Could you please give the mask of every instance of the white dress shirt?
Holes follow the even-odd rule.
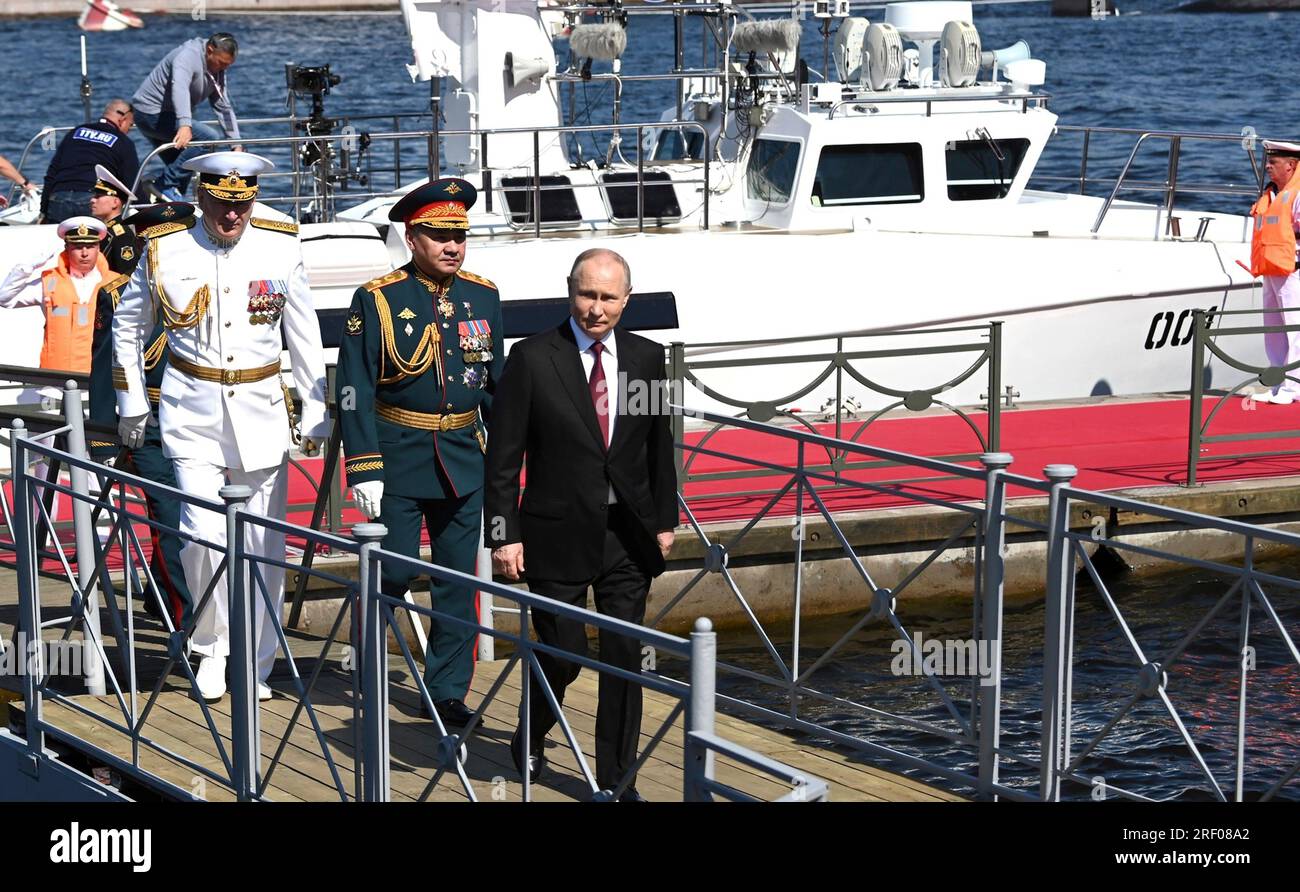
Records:
[[[617,342],[612,327],[600,341],[604,348],[601,354],[601,361],[606,383],[605,396],[607,400],[609,437],[612,444],[619,405],[619,388],[617,352]],[[590,381],[595,361],[595,355],[590,348],[597,341],[582,330],[571,316],[569,322],[577,344],[583,368],[585,380]],[[609,488],[607,503],[612,504],[618,502],[612,484]]]

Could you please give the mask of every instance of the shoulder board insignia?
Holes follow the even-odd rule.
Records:
[[[147,228],[139,234],[142,238],[151,239],[157,238],[180,231],[188,230],[194,226],[197,221],[196,217],[192,216],[184,220],[165,222]]]
[[[249,222],[252,227],[296,236],[299,232],[299,227],[296,223],[253,217]]]
[[[125,229],[120,222],[114,221],[109,226],[110,231],[115,235],[121,235],[125,234]]]
[[[100,284],[100,290],[108,292],[116,291],[126,285],[130,281],[130,276],[125,274],[120,274],[105,281]]]
[[[462,269],[457,271],[457,276],[467,280],[484,286],[494,290],[499,290],[495,284],[490,280]]]
[[[391,272],[383,276],[365,283],[362,287],[367,290],[374,291],[386,286],[403,280],[407,278],[407,273],[403,270],[399,269]]]

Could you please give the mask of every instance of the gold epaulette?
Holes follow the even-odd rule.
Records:
[[[254,217],[249,220],[250,225],[256,228],[297,236],[299,232],[299,226],[295,223]]]
[[[187,230],[193,227],[197,221],[196,217],[191,216],[185,220],[164,222],[147,228],[139,234],[142,238],[153,239],[177,232]]]
[[[108,226],[113,235],[121,235],[125,234],[125,227],[119,222],[115,220]]]
[[[490,280],[462,269],[457,271],[458,276],[469,281],[479,284],[494,290],[499,290],[495,284]]]
[[[100,291],[115,291],[125,285],[130,280],[130,276],[126,274],[120,274],[100,284]]]
[[[372,292],[386,286],[403,280],[407,278],[407,274],[404,270],[398,269],[378,278],[372,280],[366,283],[362,286],[364,289]]]

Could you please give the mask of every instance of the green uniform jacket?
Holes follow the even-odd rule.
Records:
[[[137,266],[143,241],[130,232],[117,217],[106,224],[108,231],[106,237],[101,243],[101,250],[112,272],[131,275]]]
[[[483,461],[492,397],[503,366],[503,352],[500,297],[494,283],[461,269],[445,292],[417,270],[412,262],[357,289],[344,327],[336,377],[336,397],[346,459],[345,468],[349,485],[376,480],[385,481],[385,493],[412,498],[462,497],[483,487]],[[479,418],[459,429],[431,431],[377,417],[377,402],[396,410],[442,416],[478,412]]]

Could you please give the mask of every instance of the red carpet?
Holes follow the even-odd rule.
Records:
[[[1055,463],[1073,464],[1080,470],[1074,484],[1085,489],[1106,490],[1181,484],[1187,477],[1188,402],[1182,399],[1144,402],[1115,402],[1045,409],[1004,410],[1001,450],[1013,454],[1012,472],[1041,479],[1043,466]],[[697,453],[690,465],[691,476],[742,471],[745,476],[721,480],[691,480],[686,488],[688,502],[700,522],[749,519],[790,479],[789,473],[758,477],[752,459],[786,466],[795,464],[797,446],[791,441],[761,432],[725,429],[705,438],[705,431],[688,433],[687,443],[729,455],[725,458]],[[869,482],[914,481],[879,494],[841,486],[821,492],[831,511],[870,510],[916,503],[909,492],[946,499],[977,500],[984,496],[981,482],[937,478],[933,473],[905,467],[846,470],[844,479]],[[979,442],[967,424],[952,414],[878,420],[858,439],[871,446],[929,456],[979,453]],[[1203,449],[1197,477],[1204,483],[1300,475],[1300,454],[1217,460],[1213,457],[1239,452],[1300,451],[1300,437],[1277,437],[1246,442],[1212,444]],[[1244,401],[1233,399],[1219,411],[1209,434],[1300,430],[1300,406],[1257,405],[1252,411]],[[315,488],[298,470],[290,470],[290,521],[307,524]],[[792,493],[768,512],[768,516],[791,516],[796,512]],[[806,447],[807,465],[829,462],[824,448]],[[363,519],[353,508],[343,512],[345,528]],[[860,422],[844,424],[843,437],[850,441],[860,429]],[[321,458],[302,462],[318,478]],[[818,433],[834,436],[834,424],[817,424]],[[147,550],[147,528],[137,530]],[[62,517],[68,516],[67,499],[63,499]],[[872,461],[856,454],[849,461]],[[809,498],[804,511],[816,510]],[[1206,401],[1206,417],[1215,403]]]

